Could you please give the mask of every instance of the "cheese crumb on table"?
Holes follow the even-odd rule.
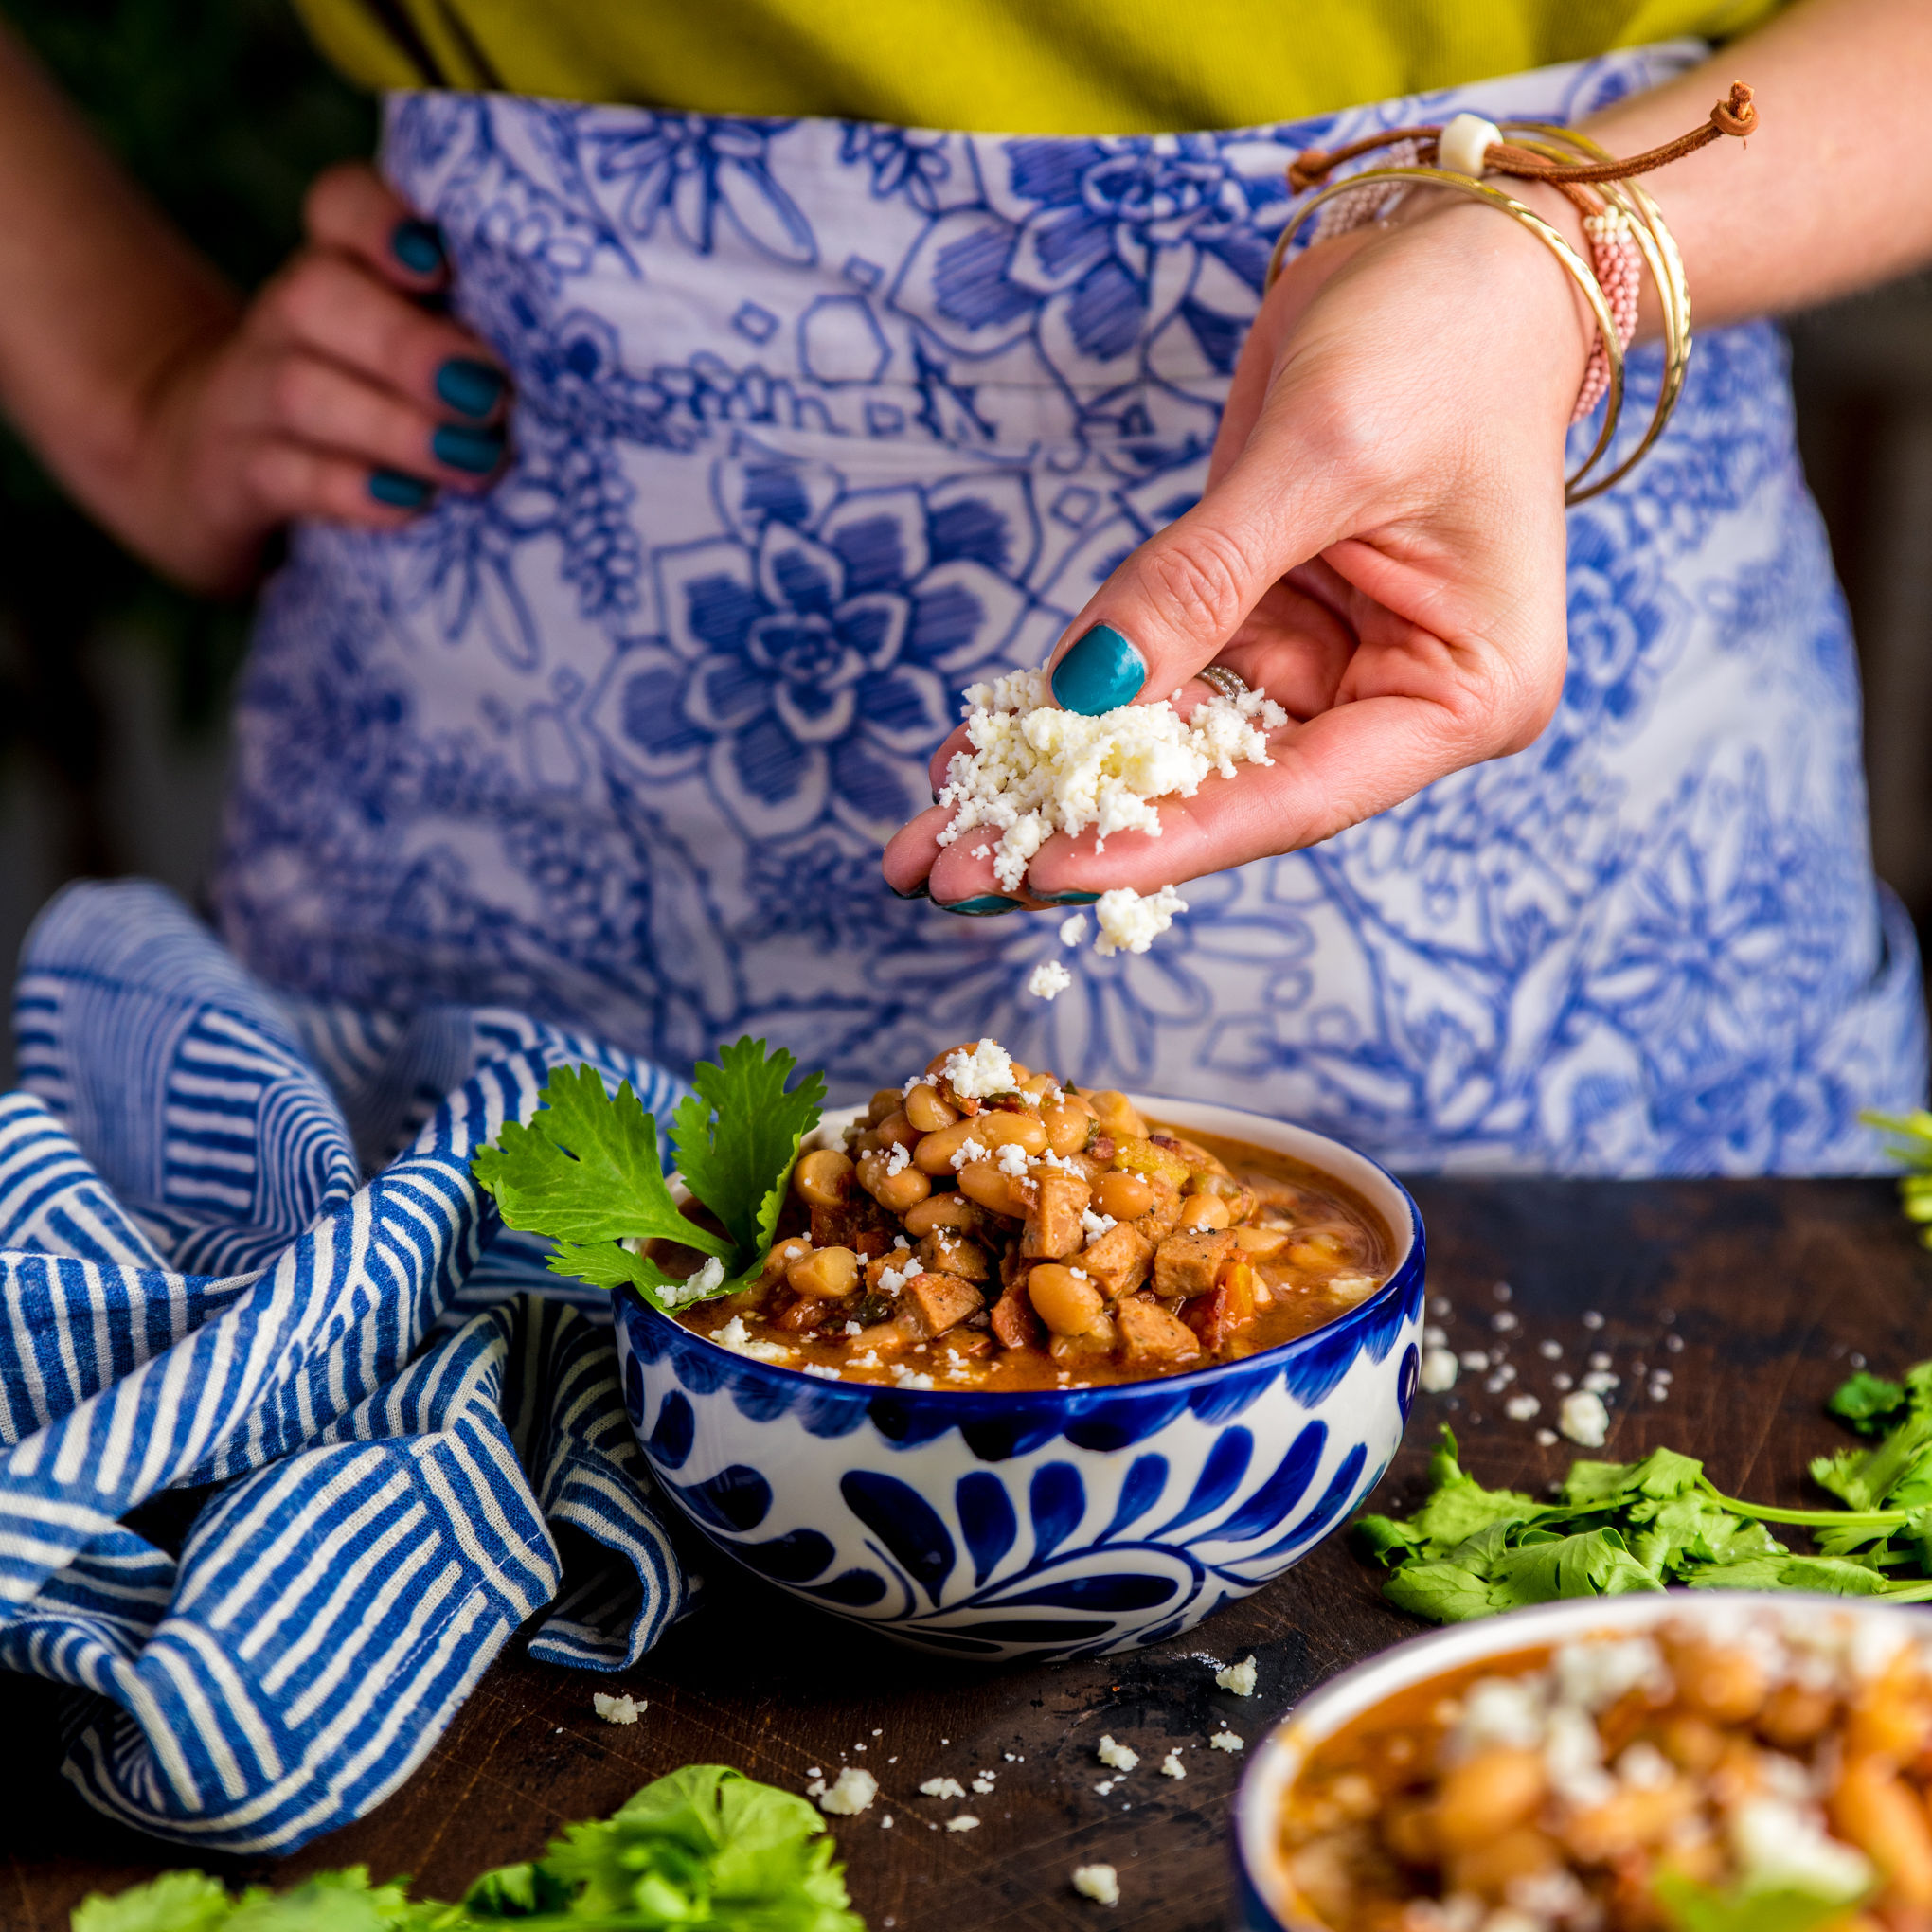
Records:
[[[829,1815],[854,1816],[864,1811],[873,1802],[879,1788],[875,1776],[862,1769],[849,1766],[841,1770],[837,1779],[831,1788],[819,1800],[821,1809]]]
[[[1255,1695],[1258,1676],[1256,1658],[1250,1655],[1216,1673],[1216,1683],[1222,1689],[1243,1697]]]
[[[1429,1347],[1422,1356],[1420,1369],[1420,1386],[1425,1393],[1442,1393],[1452,1388],[1457,1381],[1458,1367],[1456,1355],[1446,1347]]]
[[[976,1816],[969,1814],[959,1814],[947,1820],[945,1828],[948,1833],[963,1833],[978,1828],[980,1821]]]
[[[1116,1868],[1110,1865],[1099,1864],[1077,1868],[1072,1874],[1073,1888],[1082,1896],[1100,1904],[1112,1906],[1119,1902],[1119,1890]]]
[[[1594,1448],[1602,1446],[1607,1437],[1609,1423],[1608,1415],[1600,1394],[1589,1390],[1581,1390],[1565,1396],[1559,1414],[1559,1428],[1562,1435],[1580,1446]]]
[[[1539,1399],[1530,1394],[1523,1394],[1509,1399],[1505,1404],[1505,1413],[1512,1421],[1530,1421],[1540,1413],[1542,1405]]]
[[[964,1787],[953,1777],[936,1777],[925,1780],[919,1787],[921,1794],[938,1798],[962,1798],[965,1795]]]
[[[1183,1779],[1187,1776],[1178,1749],[1169,1751],[1159,1766],[1162,1775],[1174,1779]]]
[[[596,1714],[606,1722],[618,1725],[631,1725],[636,1722],[643,1711],[648,1708],[648,1701],[636,1701],[627,1693],[613,1695],[602,1692],[594,1692],[593,1704]]]
[[[1212,1736],[1209,1741],[1210,1748],[1234,1753],[1242,1751],[1244,1747],[1244,1742],[1240,1736],[1228,1729],[1225,1728]]]
[[[971,1788],[974,1793],[979,1795],[991,1795],[995,1789],[994,1781],[991,1774],[983,1773],[972,1781]]]
[[[1042,962],[1034,968],[1026,983],[1026,991],[1031,995],[1050,1002],[1073,983],[1072,975],[1066,967],[1058,961],[1049,959]]]
[[[1113,1769],[1123,1772],[1134,1771],[1139,1761],[1139,1753],[1117,1743],[1111,1735],[1102,1735],[1097,1747],[1097,1755],[1101,1762]]]

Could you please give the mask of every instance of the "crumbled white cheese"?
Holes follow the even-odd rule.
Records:
[[[983,1772],[972,1780],[971,1788],[974,1793],[979,1795],[991,1795],[995,1789],[994,1780],[991,1774]]]
[[[1225,1728],[1212,1736],[1209,1741],[1210,1748],[1237,1754],[1244,1748],[1243,1739],[1230,1730]]]
[[[1093,1787],[1096,1793],[1103,1797],[1110,1796],[1118,1781],[1122,1781],[1117,1777],[1097,1781]]]
[[[913,1391],[931,1391],[935,1386],[932,1375],[912,1370],[903,1364],[894,1365],[892,1372],[895,1386],[902,1389]]]
[[[1582,1386],[1584,1391],[1601,1395],[1613,1391],[1621,1384],[1621,1377],[1608,1370],[1595,1370],[1583,1377]]]
[[[1129,1772],[1136,1768],[1139,1761],[1138,1752],[1117,1743],[1110,1733],[1101,1737],[1097,1747],[1097,1755],[1102,1763],[1117,1771]]]
[[[802,1373],[821,1379],[833,1380],[841,1379],[838,1369],[827,1365],[808,1362],[800,1365]]]
[[[1010,1053],[994,1040],[983,1037],[975,1047],[956,1049],[943,1063],[939,1073],[955,1093],[963,1098],[985,1099],[996,1094],[1013,1090],[1017,1084]]]
[[[1603,1328],[1605,1317],[1599,1312],[1594,1310],[1584,1311],[1581,1318],[1582,1324],[1586,1330],[1599,1331]]]
[[[1099,957],[1107,957],[1122,950],[1136,955],[1147,953],[1154,940],[1172,927],[1174,917],[1189,908],[1172,886],[1166,886],[1147,896],[1126,886],[1103,892],[1095,907],[1100,928],[1094,950]]]
[[[1063,921],[1058,928],[1058,936],[1064,947],[1076,948],[1082,944],[1085,937],[1088,923],[1087,917],[1083,912],[1075,912]]]
[[[1526,1393],[1512,1398],[1504,1404],[1506,1416],[1511,1420],[1519,1422],[1531,1420],[1541,1412],[1542,1404],[1537,1397]]]
[[[1506,1333],[1515,1331],[1519,1326],[1518,1316],[1507,1310],[1499,1310],[1491,1315],[1491,1326],[1494,1333]]]
[[[1170,1750],[1159,1766],[1161,1774],[1172,1779],[1184,1779],[1187,1774],[1180,1757],[1179,1750]]]
[[[1026,1151],[1016,1143],[1007,1143],[999,1148],[993,1164],[1010,1178],[1024,1178],[1029,1169],[1029,1157]]]
[[[627,1726],[636,1723],[644,1710],[648,1708],[648,1700],[638,1702],[626,1692],[615,1695],[596,1691],[593,1695],[593,1705],[596,1714],[608,1723]]]
[[[1420,1370],[1420,1386],[1427,1393],[1442,1393],[1453,1387],[1457,1380],[1458,1365],[1455,1354],[1444,1347],[1430,1347],[1422,1356]]]
[[[1218,1688],[1246,1698],[1255,1694],[1258,1677],[1256,1659],[1250,1655],[1224,1669],[1217,1671],[1216,1681]]]
[[[1082,1231],[1089,1244],[1112,1229],[1117,1224],[1114,1217],[1099,1212],[1089,1208],[1082,1210]]]
[[[1110,1907],[1119,1902],[1119,1890],[1116,1867],[1104,1864],[1078,1867],[1071,1875],[1073,1887],[1079,1895]]]
[[[1555,1431],[1546,1428],[1539,1428],[1534,1435],[1535,1441],[1541,1448],[1554,1446],[1560,1439]]]
[[[1560,1343],[1552,1339],[1546,1339],[1538,1344],[1538,1352],[1544,1359],[1551,1361],[1561,1359],[1563,1351]]]
[[[1192,796],[1212,770],[1231,778],[1239,762],[1269,764],[1265,733],[1286,723],[1286,712],[1259,692],[1232,700],[1213,694],[1184,721],[1169,702],[1124,706],[1094,717],[1063,710],[1053,704],[1046,671],[1016,671],[967,689],[966,737],[971,749],[954,755],[938,802],[955,811],[939,842],[948,845],[982,825],[998,829],[993,873],[1008,891],[1018,887],[1029,861],[1054,832],[1096,831],[1096,850],[1103,850],[1106,838],[1128,829],[1160,835],[1159,798]]]
[[[1586,1389],[1565,1396],[1559,1414],[1559,1428],[1563,1436],[1580,1446],[1594,1448],[1602,1446],[1607,1437],[1609,1425],[1608,1415],[1600,1394]]]
[[[713,1333],[710,1338],[734,1352],[751,1359],[768,1363],[788,1364],[795,1359],[796,1351],[786,1346],[751,1336],[741,1315],[734,1315],[731,1320]]]
[[[878,1281],[878,1290],[889,1296],[897,1296],[902,1292],[905,1284],[919,1270],[915,1267],[903,1270],[888,1265],[881,1271]]]
[[[987,1160],[990,1156],[990,1150],[975,1137],[969,1136],[954,1152],[950,1164],[957,1172],[969,1164]]]
[[[1775,1798],[1754,1797],[1734,1808],[1729,1818],[1729,1833],[1744,1884],[1751,1889],[1789,1888],[1849,1901],[1862,1892],[1873,1882],[1872,1866],[1859,1852],[1828,1836],[1819,1820],[1792,1804]]]
[[[1423,1327],[1422,1333],[1422,1343],[1425,1348],[1442,1348],[1447,1346],[1448,1340],[1446,1330],[1438,1325],[1430,1324]]]
[[[903,1144],[895,1143],[887,1154],[886,1164],[886,1173],[889,1176],[895,1176],[904,1172],[911,1163],[910,1150]]]
[[[842,1769],[832,1787],[819,1800],[821,1809],[828,1814],[837,1816],[854,1816],[864,1811],[873,1802],[879,1789],[876,1778],[869,1771],[849,1766]]]
[[[1073,983],[1072,975],[1066,967],[1056,960],[1049,959],[1042,962],[1033,969],[1026,983],[1026,991],[1031,995],[1050,1002]]]
[[[1610,1369],[1612,1366],[1612,1357],[1606,1352],[1599,1351],[1591,1354],[1587,1364],[1588,1368],[1594,1371],[1601,1371]]]
[[[1472,1350],[1463,1352],[1459,1359],[1462,1368],[1476,1373],[1486,1372],[1490,1366],[1490,1355],[1482,1351]]]
[[[851,1356],[849,1360],[848,1367],[863,1368],[876,1368],[883,1365],[874,1348],[864,1354]]]
[[[976,1816],[969,1814],[959,1814],[947,1820],[945,1828],[948,1833],[963,1833],[978,1828],[980,1821]]]
[[[965,1795],[964,1787],[953,1777],[936,1777],[925,1780],[919,1787],[923,1795],[939,1798],[962,1798]]]
[[[716,1256],[707,1258],[702,1267],[684,1282],[668,1284],[658,1290],[664,1300],[673,1309],[700,1300],[709,1296],[721,1286],[724,1278],[724,1261]]]

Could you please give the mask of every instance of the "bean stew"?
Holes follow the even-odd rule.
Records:
[[[1379,1216],[1339,1181],[1260,1146],[1178,1135],[1142,1118],[1121,1093],[1087,1091],[1013,1062],[993,1041],[942,1052],[902,1088],[883,1089],[843,1142],[800,1155],[786,1209],[759,1279],[742,1292],[681,1311],[683,1325],[738,1351],[823,1376],[907,1387],[983,1391],[1076,1387],[1185,1372],[1268,1349],[1322,1325],[1367,1298],[1386,1278],[1395,1250]],[[656,1258],[671,1273],[698,1264],[697,1254],[669,1247]]]
[[[1738,1605],[1635,1637],[1602,1635],[1490,1658],[1392,1694],[1315,1746],[1284,1798],[1279,1844],[1291,1894],[1283,1917],[1351,1932],[1684,1932],[1715,1925],[1917,1932],[1932,1920],[1932,1648],[1905,1635],[1904,1620],[1859,1620],[1815,1604],[1773,1612]]]

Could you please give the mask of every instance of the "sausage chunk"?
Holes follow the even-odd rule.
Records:
[[[977,1242],[961,1237],[956,1229],[934,1229],[918,1243],[916,1253],[921,1268],[951,1275],[975,1282],[986,1281],[991,1272],[991,1266],[985,1250]]]
[[[1034,1200],[1024,1227],[1022,1252],[1027,1259],[1062,1260],[1077,1254],[1084,1242],[1082,1216],[1088,1205],[1091,1191],[1083,1175],[1044,1168],[1034,1177]]]
[[[991,1314],[992,1332],[1003,1348],[1010,1349],[1044,1346],[1046,1331],[1030,1301],[1025,1274],[1019,1274],[1010,1279]]]
[[[984,1298],[977,1288],[955,1275],[922,1272],[907,1282],[903,1292],[905,1301],[929,1338],[940,1334],[984,1306]]]
[[[1151,1174],[1140,1176],[1154,1191],[1154,1207],[1137,1218],[1135,1225],[1152,1244],[1156,1245],[1173,1231],[1178,1222],[1182,1205],[1182,1196],[1172,1183],[1163,1176]]]
[[[1191,1297],[1205,1294],[1214,1288],[1219,1270],[1236,1245],[1230,1230],[1208,1228],[1178,1229],[1160,1242],[1154,1255],[1154,1292],[1164,1298]]]
[[[1116,1328],[1122,1362],[1131,1368],[1174,1364],[1200,1354],[1200,1344],[1192,1331],[1160,1303],[1136,1295],[1123,1297],[1115,1308]]]
[[[1147,1279],[1154,1249],[1134,1224],[1120,1224],[1096,1239],[1079,1255],[1079,1265],[1111,1301],[1139,1287]]]

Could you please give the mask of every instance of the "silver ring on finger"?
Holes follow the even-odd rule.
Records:
[[[1228,667],[1214,662],[1201,670],[1195,674],[1228,701],[1235,701],[1249,693],[1250,688],[1241,675]]]

